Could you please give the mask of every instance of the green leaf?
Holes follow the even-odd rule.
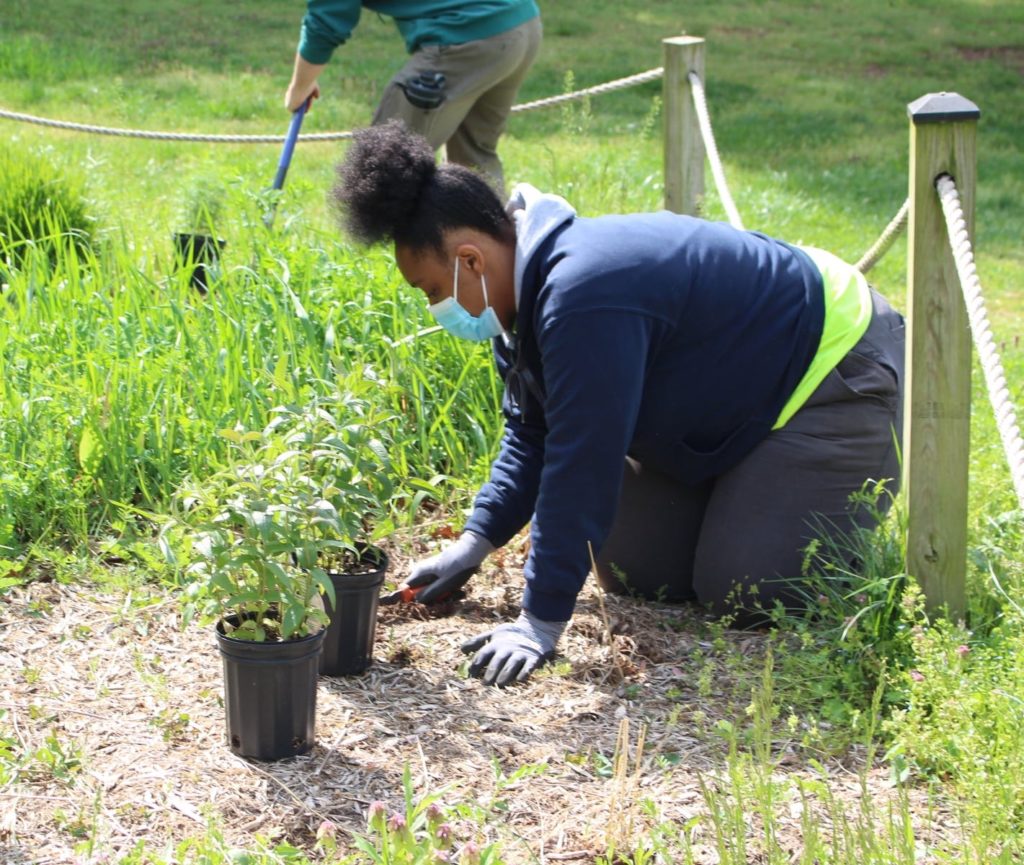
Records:
[[[309,316],[298,296],[290,289],[288,289],[288,293],[292,302],[294,311],[297,318],[305,323],[309,322]]]
[[[312,578],[320,588],[322,593],[328,600],[332,608],[336,607],[337,600],[333,582],[322,568],[315,567],[310,570]]]
[[[236,443],[239,443],[243,441],[243,436],[242,432],[232,428],[219,429],[217,433],[220,437]]]
[[[3,593],[7,589],[25,584],[29,581],[29,577],[9,577],[5,576],[0,578],[0,593]]]
[[[265,564],[266,569],[276,580],[280,586],[288,586],[291,582],[291,577],[282,565],[278,562],[274,560],[268,560]]]
[[[282,637],[288,639],[300,629],[304,622],[306,611],[305,604],[300,602],[296,601],[286,607],[284,615],[282,619]]]
[[[95,475],[101,464],[104,454],[103,441],[91,423],[86,423],[83,427],[78,449],[78,457],[81,468],[84,473],[91,476]]]

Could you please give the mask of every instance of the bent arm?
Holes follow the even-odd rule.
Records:
[[[318,78],[337,47],[347,41],[359,20],[362,3],[349,0],[307,0],[307,12],[303,19],[291,80],[286,92],[284,102],[288,111],[294,112],[309,98],[319,96]]]
[[[473,511],[465,528],[488,539],[496,547],[503,546],[527,524],[534,511],[544,458],[546,430],[543,406],[533,394],[524,394],[525,404],[519,405],[512,397],[508,384],[514,358],[495,340],[495,360],[499,374],[506,383],[502,401],[502,410],[506,420],[505,430],[497,457],[492,464],[489,480],[481,488],[476,498]]]
[[[596,556],[608,535],[618,501],[624,460],[633,438],[643,391],[647,355],[651,340],[652,321],[638,314],[614,310],[599,310],[571,315],[545,331],[541,346],[544,362],[548,431],[531,536],[531,551],[525,567],[526,587],[522,608],[544,621],[568,621],[590,568],[590,548]]]
[[[478,492],[472,513],[464,528],[486,538],[496,547],[504,546],[529,521],[534,511],[544,458],[544,429],[539,426],[527,425],[508,419],[498,456],[492,465],[489,479]]]
[[[302,22],[298,53],[305,60],[311,64],[324,65],[329,61],[334,50],[348,39],[359,20],[361,9],[361,3],[350,0],[307,0],[307,11]]]

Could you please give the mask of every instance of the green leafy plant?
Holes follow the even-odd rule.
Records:
[[[25,262],[34,247],[44,254],[51,265],[56,261],[62,248],[70,245],[80,252],[89,247],[94,226],[79,183],[57,172],[50,164],[9,147],[0,148],[0,258],[18,266]]]
[[[299,504],[315,509],[315,517],[304,526],[304,533],[295,551],[296,564],[323,579],[327,570],[350,570],[359,565],[372,541],[391,527],[387,519],[388,504],[395,490],[388,448],[378,428],[385,416],[363,399],[348,395],[334,399],[318,399],[306,407],[287,406],[276,409],[267,430],[270,435],[281,435],[290,452],[296,453],[306,486],[302,492],[305,496]],[[313,504],[308,499],[310,494],[319,495]]]
[[[82,749],[76,742],[59,738],[56,728],[50,732],[37,748],[26,747],[6,725],[7,710],[0,710],[0,787],[23,780],[34,781],[47,781],[52,780],[70,783],[82,767]]]
[[[17,773],[19,761],[19,743],[13,732],[7,729],[7,710],[0,710],[0,786],[7,785],[17,778]]]
[[[392,492],[386,447],[373,432],[379,420],[365,401],[348,394],[316,399],[303,406],[282,406],[272,410],[270,422],[260,431],[222,430],[230,451],[229,464],[208,476],[188,481],[175,496],[170,519],[160,537],[169,559],[184,564],[187,617],[197,614],[205,623],[217,622],[231,637],[259,641],[299,638],[317,632],[327,621],[320,592],[334,602],[333,589],[326,572],[332,561],[357,562],[378,531],[387,529],[383,517]]]
[[[806,549],[803,580],[793,583],[793,591],[802,597],[805,609],[802,613],[775,611],[775,622],[781,626],[775,637],[792,645],[793,651],[780,653],[780,677],[802,693],[798,700],[816,703],[822,719],[852,733],[866,718],[865,714],[881,682],[887,682],[883,703],[885,710],[904,703],[907,693],[899,685],[899,672],[910,667],[915,657],[911,637],[914,627],[924,619],[922,594],[905,573],[905,520],[899,506],[889,510],[885,506],[890,495],[883,484],[869,485],[851,497],[852,506],[863,509],[867,517],[863,526],[839,533],[832,527],[820,525],[819,538]]]
[[[1008,600],[1001,624],[982,637],[960,625],[940,619],[914,630],[915,663],[903,675],[903,685],[909,694],[906,707],[894,712],[884,727],[894,740],[886,756],[896,777],[940,778],[957,793],[967,820],[985,845],[976,849],[1003,849],[1019,857],[1024,850],[1021,830],[1024,820],[1024,612],[1017,603]]]
[[[472,839],[460,844],[450,812],[439,803],[440,794],[432,793],[416,799],[409,769],[407,764],[403,772],[404,809],[389,813],[385,803],[379,800],[372,802],[367,810],[367,833],[355,835],[354,844],[358,852],[342,861],[358,865],[436,865],[456,861],[462,865],[499,865],[503,862],[497,844],[482,846]],[[326,820],[317,830],[317,845],[330,862],[338,854],[337,827]]]
[[[183,230],[197,234],[217,235],[217,228],[224,212],[224,201],[226,193],[226,187],[219,179],[209,176],[198,176],[186,190],[182,203],[181,219]]]

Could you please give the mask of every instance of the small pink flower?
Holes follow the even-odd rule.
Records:
[[[332,839],[336,837],[337,833],[337,828],[336,824],[329,820],[324,820],[317,829],[316,836],[317,840],[323,840],[324,838],[328,838]]]
[[[425,814],[428,826],[435,827],[444,821],[444,814],[441,808],[435,803],[431,803],[426,809]]]
[[[922,682],[925,680],[925,676],[919,671],[915,669],[910,671],[910,676],[913,681],[918,682]]]
[[[830,599],[824,594],[819,594],[818,599],[819,604],[823,605],[828,605]]]
[[[454,831],[452,826],[448,823],[440,823],[433,832],[438,846],[443,849],[447,849],[451,846],[454,839]]]
[[[368,825],[372,828],[378,831],[382,830],[385,824],[386,806],[384,802],[380,800],[375,800],[369,805],[367,819]]]
[[[406,827],[406,821],[404,816],[396,812],[390,816],[387,822],[387,828],[389,832],[396,833],[403,831]]]
[[[967,656],[971,651],[970,647],[964,644],[960,644],[956,649],[957,653],[962,657]]]
[[[460,865],[478,865],[480,858],[480,848],[474,841],[468,841],[463,847],[460,853],[459,860]]]

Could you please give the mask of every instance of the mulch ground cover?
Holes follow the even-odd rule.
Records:
[[[498,690],[466,677],[461,641],[517,614],[521,588],[521,550],[505,548],[470,582],[468,598],[443,611],[412,605],[380,608],[372,667],[360,677],[320,679],[315,747],[309,755],[277,763],[258,763],[233,756],[226,746],[220,663],[212,628],[182,624],[179,605],[157,586],[114,594],[88,586],[35,581],[0,598],[0,733],[10,741],[12,774],[0,789],[0,863],[112,862],[143,842],[150,851],[164,851],[215,826],[228,845],[250,847],[254,836],[295,845],[315,857],[315,831],[328,820],[345,833],[365,831],[367,807],[375,799],[401,810],[403,772],[408,769],[417,794],[436,793],[455,816],[457,836],[484,844],[499,841],[506,862],[591,861],[611,847],[627,852],[656,820],[639,803],[647,799],[656,806],[657,822],[680,827],[708,810],[701,783],[714,787],[725,766],[725,743],[713,730],[721,718],[746,727],[751,684],[761,677],[766,636],[725,630],[712,642],[705,614],[692,608],[640,603],[624,597],[600,596],[589,581],[555,664],[523,686]],[[834,794],[855,808],[863,792],[857,752],[828,763]],[[790,790],[779,801],[778,829],[795,852],[799,850],[803,802]],[[708,821],[697,821],[688,834],[695,862],[719,862]],[[808,773],[806,756],[782,736],[774,744],[778,773]],[[885,771],[867,771],[869,796],[893,798]],[[921,804],[929,832],[941,830],[939,815]],[[750,680],[739,684],[732,673],[748,659]],[[758,821],[751,817],[750,850],[758,850]],[[391,551],[396,578],[409,563]]]

